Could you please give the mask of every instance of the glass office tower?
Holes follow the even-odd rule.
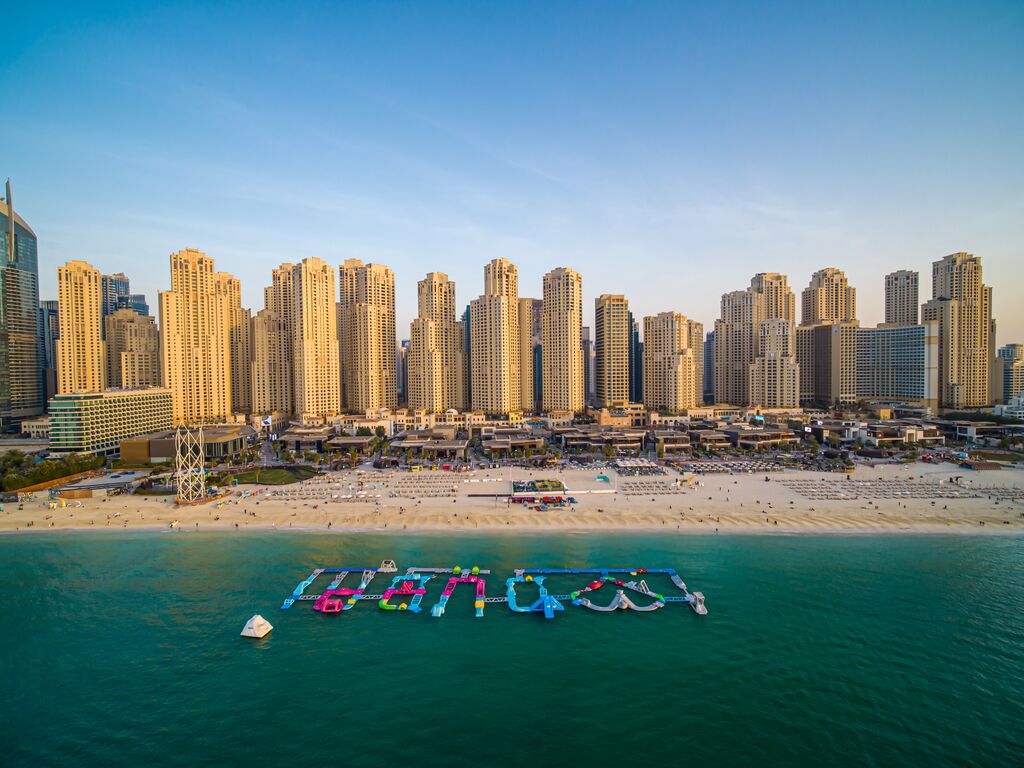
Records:
[[[6,202],[0,202],[0,306],[0,430],[7,431],[25,419],[41,415],[44,409],[39,312],[37,244],[36,235],[25,221],[14,212],[9,179],[6,188]]]

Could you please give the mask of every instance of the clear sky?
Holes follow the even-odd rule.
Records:
[[[787,272],[797,296],[816,268],[840,266],[857,288],[862,323],[881,321],[882,274],[898,267],[922,271],[922,300],[930,295],[930,263],[962,249],[981,256],[994,299],[999,344],[1024,340],[1024,2],[641,2],[374,2],[249,4],[98,2],[7,4],[0,25],[0,174],[13,179],[16,207],[39,234],[42,296],[55,296],[55,266],[76,257],[108,272],[125,271],[155,308],[157,290],[169,287],[168,253],[197,246],[242,280],[245,301],[256,311],[273,265],[315,255],[337,264],[349,257],[388,264],[396,273],[400,339],[415,313],[415,283],[429,270],[445,271],[456,280],[460,305],[480,294],[484,262],[504,256],[519,264],[521,296],[539,296],[544,271],[568,265],[584,274],[585,322],[592,322],[594,295],[625,292],[636,315],[678,310],[711,326],[722,292],[746,287],[755,271]]]

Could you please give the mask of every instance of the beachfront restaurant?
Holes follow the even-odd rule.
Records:
[[[696,427],[691,427],[689,431],[689,435],[691,439],[691,444],[695,444],[700,450],[707,451],[718,451],[728,449],[730,445],[729,439],[723,432],[716,429]]]
[[[459,460],[465,460],[469,443],[467,439],[457,438],[457,429],[436,427],[429,429],[408,431],[391,441],[388,448],[389,453],[407,454],[423,459],[430,460],[444,458]]]
[[[278,438],[287,449],[293,452],[314,451],[319,453],[324,451],[326,445],[336,434],[333,427],[325,425],[307,426],[294,425]]]
[[[690,436],[686,431],[666,430],[652,430],[652,436],[655,442],[656,449],[659,453],[664,454],[683,452],[689,451],[691,444]]]
[[[514,452],[530,449],[537,452],[543,451],[545,444],[544,438],[521,433],[517,435],[495,436],[489,439],[484,439],[481,444],[481,450],[493,459],[511,457]]]
[[[598,427],[570,427],[553,430],[553,438],[558,441],[568,450],[580,450],[590,453],[603,453],[607,448],[617,454],[624,453],[640,453],[644,447],[648,432],[642,429]]]
[[[799,442],[797,436],[792,430],[772,427],[754,427],[747,425],[730,425],[722,430],[732,445],[738,449],[747,450],[787,449],[794,446]]]
[[[373,435],[336,435],[327,440],[326,445],[328,451],[338,451],[348,454],[354,449],[360,457],[372,454],[374,442],[378,439]]]

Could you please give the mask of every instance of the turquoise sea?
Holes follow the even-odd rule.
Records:
[[[1024,766],[1024,539],[1007,537],[516,535],[494,537],[283,533],[113,534],[104,532],[0,536],[0,765],[9,766],[533,766],[678,765],[711,766]],[[488,604],[484,618],[474,618],[470,593],[457,591],[444,617],[380,611],[369,601],[341,615],[316,615],[307,601],[281,612],[281,600],[317,565],[376,565],[385,557],[410,565],[491,567],[488,595],[500,595],[514,566],[605,566],[676,567],[692,589],[705,592],[710,615],[698,618],[685,604],[655,612],[599,614],[571,606],[552,621]],[[263,642],[238,637],[245,620],[258,611],[276,626]],[[424,605],[431,606],[443,586],[435,579]]]

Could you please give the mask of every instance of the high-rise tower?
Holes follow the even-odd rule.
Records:
[[[630,347],[631,319],[628,302],[623,295],[603,294],[595,300],[595,405],[599,408],[611,408],[624,406],[630,402]]]
[[[450,409],[462,410],[464,406],[463,397],[464,390],[463,327],[455,318],[455,284],[444,273],[430,272],[418,284],[418,316],[411,324],[408,358],[408,403],[410,408],[421,409],[436,413]]]
[[[397,404],[396,348],[394,273],[387,266],[348,259],[339,267],[340,293],[338,305],[338,329],[341,359],[342,403],[347,411],[358,413],[384,408],[395,409]]]
[[[517,268],[506,259],[493,259],[484,269],[484,293],[470,303],[471,375],[471,407],[497,416],[521,411],[521,357]]]
[[[57,341],[57,380],[58,394],[98,392],[107,387],[106,353],[102,330],[102,274],[84,261],[71,261],[57,268],[60,336]]]
[[[995,367],[995,352],[991,288],[983,284],[981,259],[971,254],[962,252],[952,254],[933,263],[932,298],[922,307],[922,320],[938,321],[939,349],[939,408],[951,409],[983,407],[993,402],[993,393],[990,389],[990,378]]]
[[[217,291],[214,260],[196,249],[187,249],[170,255],[171,290],[159,293],[161,354],[161,371],[165,386],[172,390],[172,414],[175,423],[189,425],[228,419],[232,416],[230,333],[229,312],[226,297]]]
[[[585,403],[585,390],[582,315],[582,276],[571,268],[559,267],[547,273],[543,279],[542,332],[542,410],[547,411],[581,412]]]

